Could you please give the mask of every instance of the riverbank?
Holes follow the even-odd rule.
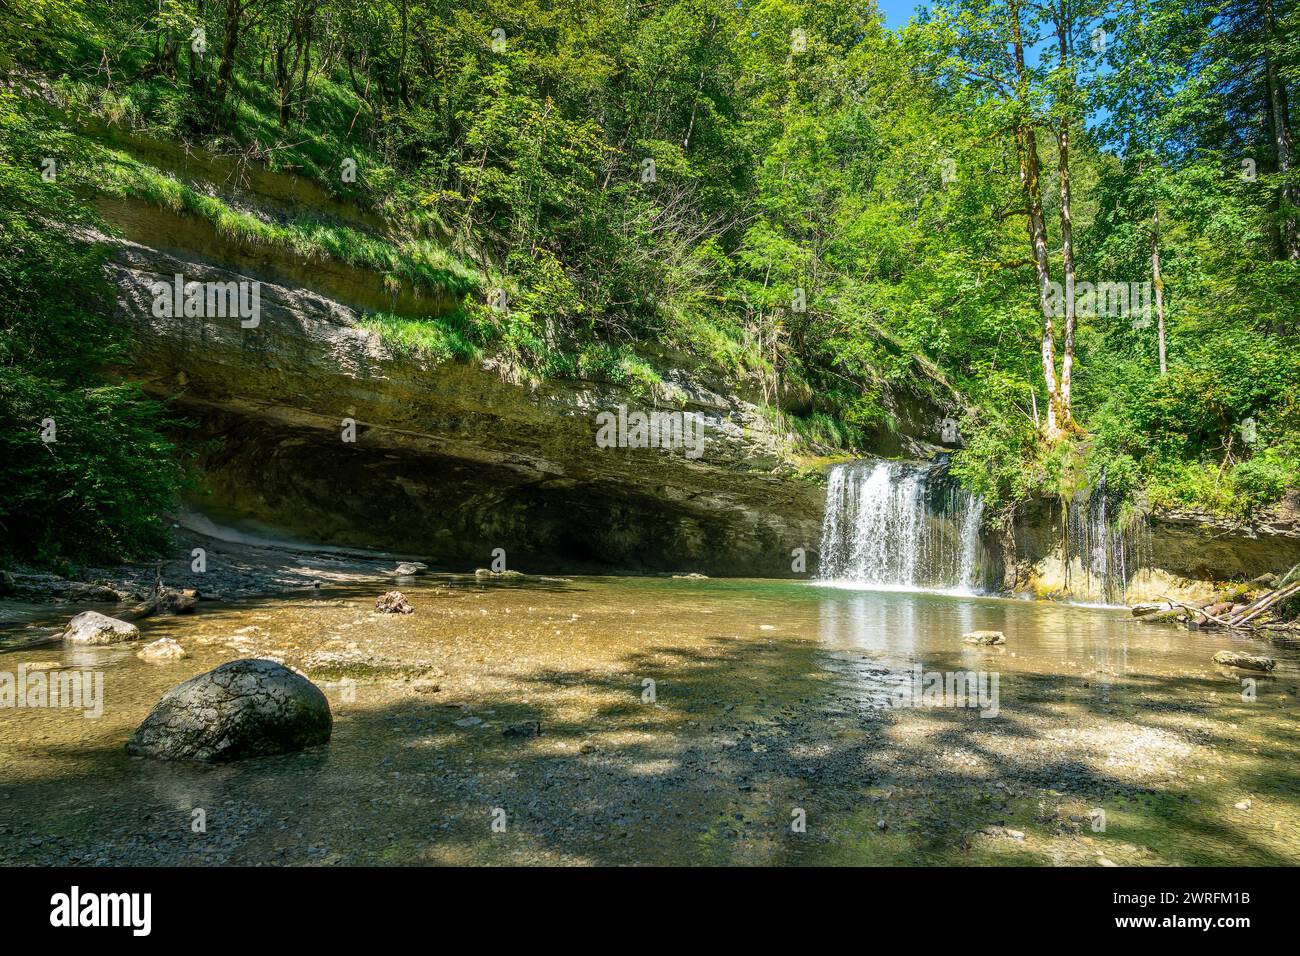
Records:
[[[93,605],[111,614],[148,597],[159,580],[168,587],[197,589],[201,602],[216,602],[308,591],[328,586],[355,585],[383,581],[399,559],[393,555],[328,548],[297,542],[258,537],[193,516],[184,516],[188,526],[172,523],[173,547],[157,560],[78,569],[77,574],[66,577],[21,565],[10,572],[9,593],[0,595],[0,627],[28,619],[35,609],[69,606],[69,614],[76,613],[75,605]]]

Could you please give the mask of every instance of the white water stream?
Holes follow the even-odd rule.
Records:
[[[963,489],[933,466],[880,461],[837,465],[829,475],[821,544],[820,579],[827,582],[876,587],[955,590],[972,593],[982,589],[984,564],[979,532],[983,501]]]

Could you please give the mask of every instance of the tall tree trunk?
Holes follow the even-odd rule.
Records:
[[[203,69],[203,54],[197,53],[194,48],[194,39],[192,34],[185,40],[188,54],[189,77],[191,88],[201,100],[206,93],[206,74]],[[197,20],[199,24],[205,24],[205,0],[198,0],[197,7]]]
[[[1059,413],[1060,397],[1056,374],[1055,346],[1050,283],[1050,270],[1041,193],[1041,174],[1035,132],[1029,110],[1027,91],[1028,78],[1025,63],[1018,0],[1011,0],[1010,7],[1013,50],[1017,81],[1017,93],[1022,114],[1018,119],[1015,133],[1018,150],[1020,179],[1028,210],[1027,227],[1032,248],[1043,323],[1041,346],[1042,366],[1048,401],[1044,417],[1044,431],[1048,440],[1055,440],[1061,436]]]
[[[1056,136],[1058,148],[1058,168],[1060,184],[1060,208],[1064,294],[1064,326],[1059,394],[1060,400],[1059,416],[1062,426],[1070,421],[1071,414],[1071,392],[1073,357],[1076,321],[1075,286],[1076,280],[1072,228],[1071,184],[1069,163],[1070,115],[1074,79],[1069,60],[1070,23],[1066,7],[1066,0],[1062,0],[1055,13],[1060,67],[1063,85],[1059,98],[1060,115]]]
[[[1282,181],[1280,201],[1282,251],[1286,258],[1293,261],[1300,260],[1300,232],[1296,220],[1298,201],[1296,185],[1292,182],[1293,156],[1293,140],[1289,118],[1289,107],[1285,79],[1279,75],[1273,50],[1277,36],[1273,5],[1273,0],[1263,0],[1263,14],[1265,37],[1264,63],[1271,110],[1277,168]]]
[[[242,18],[244,14],[244,0],[226,0],[226,16],[222,49],[214,98],[215,107],[219,110],[224,102],[231,81],[238,44]]]
[[[1160,375],[1167,375],[1165,318],[1163,282],[1161,267],[1160,240],[1160,222],[1158,201],[1154,208],[1151,242],[1151,259],[1152,279],[1157,317],[1159,361]]]
[[[398,89],[401,100],[407,106],[411,105],[406,67],[408,52],[409,34],[408,11],[408,0],[401,0],[400,14],[401,26],[401,39],[398,70]]]
[[[305,126],[307,119],[307,108],[308,92],[311,58],[311,47],[313,38],[314,6],[309,6],[305,11],[301,22],[304,35],[302,49],[301,68],[302,66],[299,96],[299,112],[300,120]]]
[[[1071,391],[1073,358],[1076,323],[1075,287],[1076,283],[1072,230],[1072,214],[1069,160],[1069,139],[1068,120],[1062,119],[1057,134],[1061,208],[1060,212],[1062,236],[1064,292],[1064,326],[1059,393],[1059,414],[1062,424],[1068,422],[1071,416]]]

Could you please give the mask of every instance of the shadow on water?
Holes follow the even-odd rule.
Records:
[[[1039,737],[1033,716],[1059,718],[1050,701],[1066,697],[1097,715],[1113,714],[1088,688],[1049,674],[1021,675],[1015,701],[994,721],[952,707],[924,713],[933,726],[923,748],[892,733],[911,716],[847,707],[805,645],[777,641],[740,659],[734,641],[720,637],[707,649],[655,648],[625,660],[627,674],[657,673],[658,705],[641,703],[638,683],[579,670],[541,672],[532,679],[542,701],[575,688],[606,701],[592,715],[567,719],[563,707],[489,696],[474,705],[493,720],[470,730],[455,726],[463,711],[419,698],[358,711],[339,705],[333,744],[308,753],[214,767],[168,765],[125,757],[119,745],[62,753],[33,744],[26,751],[31,761],[75,757],[83,773],[1,784],[3,862],[250,863],[438,863],[543,862],[715,864],[1057,862],[1038,837],[1059,833],[1058,819],[1034,815],[1031,798],[1047,788],[1064,801],[1110,808],[1109,841],[1160,847],[1159,863],[1293,864],[1297,861],[1197,801],[1196,790],[1177,782],[1153,787],[1110,775],[1069,756],[1025,764],[992,744]],[[1294,720],[1267,730],[1239,787],[1295,811],[1300,785],[1294,754]],[[1171,711],[1139,701],[1187,693],[1187,681],[1147,679],[1143,693],[1121,718],[1130,729],[1161,725]],[[791,668],[792,657],[799,661],[779,694],[729,702],[738,680],[754,681]],[[985,837],[983,830],[1008,823],[1036,834],[1028,843]],[[543,737],[507,739],[500,729],[527,720],[541,721]],[[935,756],[957,748],[978,764],[965,772]],[[807,811],[807,833],[790,831],[795,808]],[[194,807],[205,810],[207,833],[192,832]],[[506,832],[492,831],[494,807],[506,811]],[[1232,746],[1222,734],[1199,743]],[[665,670],[663,653],[678,661]]]
[[[1222,676],[1159,673],[1133,666],[1075,673],[1050,665],[1049,656],[941,645],[925,634],[951,615],[955,627],[1003,622],[1012,644],[1028,610],[931,602],[932,616],[910,596],[856,604],[799,594],[823,627],[819,640],[778,628],[742,639],[718,629],[681,641],[663,636],[610,656],[525,667],[494,683],[523,649],[499,642],[469,690],[422,694],[376,681],[358,683],[354,702],[327,686],[336,719],[333,742],[312,752],[214,767],[167,764],[127,757],[124,738],[168,678],[141,690],[131,718],[84,736],[9,738],[6,759],[23,770],[0,779],[0,863],[254,864],[473,864],[500,863],[694,864],[1088,864],[1103,854],[1122,863],[1294,865],[1300,858],[1300,768],[1293,678],[1261,681],[1260,700],[1248,704]],[[1001,703],[996,719],[964,706],[890,710],[881,703],[916,659],[929,671],[1001,670]],[[213,628],[245,622],[250,611],[316,610],[336,601],[373,601],[378,585],[203,608]],[[865,607],[892,645],[869,627],[840,629],[843,607]],[[511,592],[516,582],[470,583],[450,598]],[[1063,646],[1094,638],[1064,617],[1054,618]],[[1121,663],[1128,632],[1119,629],[1099,657]],[[587,598],[588,584],[555,582],[545,593]],[[689,592],[694,606],[741,588],[711,586]],[[744,605],[751,626],[774,608],[755,600]],[[529,720],[541,723],[538,738],[502,733]],[[1094,833],[1088,815],[1103,809],[1107,829]],[[194,809],[203,809],[206,832],[195,832]],[[1255,802],[1252,812],[1233,809],[1246,794]]]

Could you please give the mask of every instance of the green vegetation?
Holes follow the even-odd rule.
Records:
[[[220,236],[245,244],[278,247],[305,259],[332,258],[352,266],[378,271],[393,289],[405,284],[424,289],[462,295],[484,286],[482,273],[462,263],[441,246],[426,239],[412,239],[396,244],[357,229],[321,220],[264,221],[251,213],[236,209],[220,198],[205,194],[120,152],[103,151],[101,160],[87,165],[88,171],[72,177],[73,184],[87,183],[107,195],[139,199],[176,212],[197,216],[211,222]]]
[[[90,224],[94,218],[72,193],[56,183],[42,181],[39,159],[61,146],[59,134],[23,118],[15,95],[0,89],[0,562],[23,558],[57,566],[69,559],[114,560],[149,553],[165,540],[159,512],[169,504],[180,477],[172,445],[159,430],[168,423],[161,407],[143,396],[135,385],[112,382],[103,369],[122,356],[123,337],[107,319],[113,296],[100,270],[101,252],[51,224]]]
[[[658,383],[653,354],[682,353],[765,399],[814,450],[865,449],[880,430],[898,429],[890,395],[938,396],[965,411],[955,470],[1001,520],[1033,494],[1066,494],[1101,480],[1133,502],[1251,516],[1300,482],[1300,194],[1289,111],[1300,75],[1300,11],[1292,0],[1124,0],[1062,5],[1013,0],[940,0],[899,31],[884,30],[871,5],[843,0],[669,0],[655,4],[529,0],[223,0],[34,0],[8,10],[0,66],[63,113],[311,177],[332,195],[384,218],[387,235],[321,221],[265,221],[66,127],[55,154],[83,152],[82,185],[205,217],[227,236],[378,269],[393,282],[447,290],[463,298],[459,312],[436,321],[377,314],[366,321],[395,345],[446,362],[492,352],[525,376],[605,377],[646,391]],[[491,290],[506,290],[506,308],[488,308]]]

